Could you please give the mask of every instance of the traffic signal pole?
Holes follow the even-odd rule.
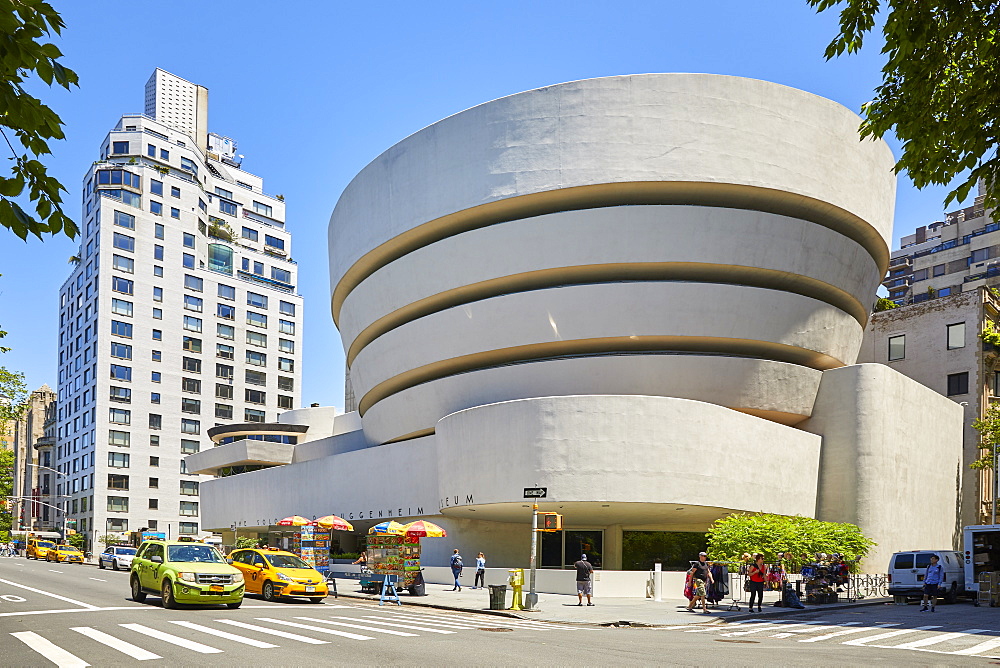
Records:
[[[538,527],[537,523],[538,517],[538,503],[533,504],[532,517],[531,538],[530,561],[529,586],[529,591],[525,598],[525,605],[527,610],[535,610],[537,605],[536,582],[537,544]]]

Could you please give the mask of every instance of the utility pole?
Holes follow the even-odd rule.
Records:
[[[537,600],[536,587],[537,538],[538,532],[537,526],[538,512],[538,504],[534,502],[532,512],[531,538],[530,561],[529,586],[529,591],[525,599],[525,605],[527,610],[532,610],[536,609]]]

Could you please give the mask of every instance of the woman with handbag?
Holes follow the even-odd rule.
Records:
[[[763,554],[759,553],[754,555],[754,559],[748,570],[748,578],[745,584],[745,589],[750,592],[749,610],[753,611],[754,600],[757,599],[757,611],[761,612],[762,601],[765,582],[768,570],[764,560]]]

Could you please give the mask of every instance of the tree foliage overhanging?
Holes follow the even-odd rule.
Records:
[[[856,525],[847,523],[825,522],[806,517],[769,514],[734,514],[716,521],[708,531],[708,552],[712,559],[738,561],[743,554],[763,553],[767,561],[775,561],[783,552],[791,552],[796,562],[810,559],[817,553],[842,554],[849,563],[865,556],[876,543],[867,538]]]
[[[68,90],[79,82],[77,75],[58,61],[63,55],[54,44],[42,40],[48,36],[61,34],[64,24],[59,14],[47,3],[40,0],[0,0],[0,149],[12,151],[10,177],[0,176],[0,223],[24,241],[31,234],[41,239],[44,233],[57,234],[61,232],[72,238],[77,234],[77,225],[63,212],[61,192],[67,190],[55,178],[48,176],[46,167],[38,158],[50,154],[48,140],[64,138],[63,123],[57,114],[40,100],[27,93],[22,85],[35,76],[49,86],[56,84]],[[16,200],[26,195],[34,205],[34,215],[24,210]]]
[[[986,185],[985,206],[997,206],[1000,181],[1000,159],[997,155],[1000,126],[1000,2],[974,0],[807,0],[818,12],[840,7],[840,32],[826,48],[826,59],[860,51],[865,36],[874,29],[880,13],[885,10],[883,53],[886,57],[881,85],[876,88],[874,99],[862,106],[861,137],[881,137],[892,129],[903,144],[903,153],[896,165],[896,173],[905,171],[919,189],[932,185],[949,185],[966,172],[968,177],[948,194],[943,205],[963,201],[981,178]]]

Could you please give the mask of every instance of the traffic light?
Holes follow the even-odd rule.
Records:
[[[540,530],[545,531],[558,531],[562,529],[562,515],[557,513],[539,513],[539,515],[541,522]]]

